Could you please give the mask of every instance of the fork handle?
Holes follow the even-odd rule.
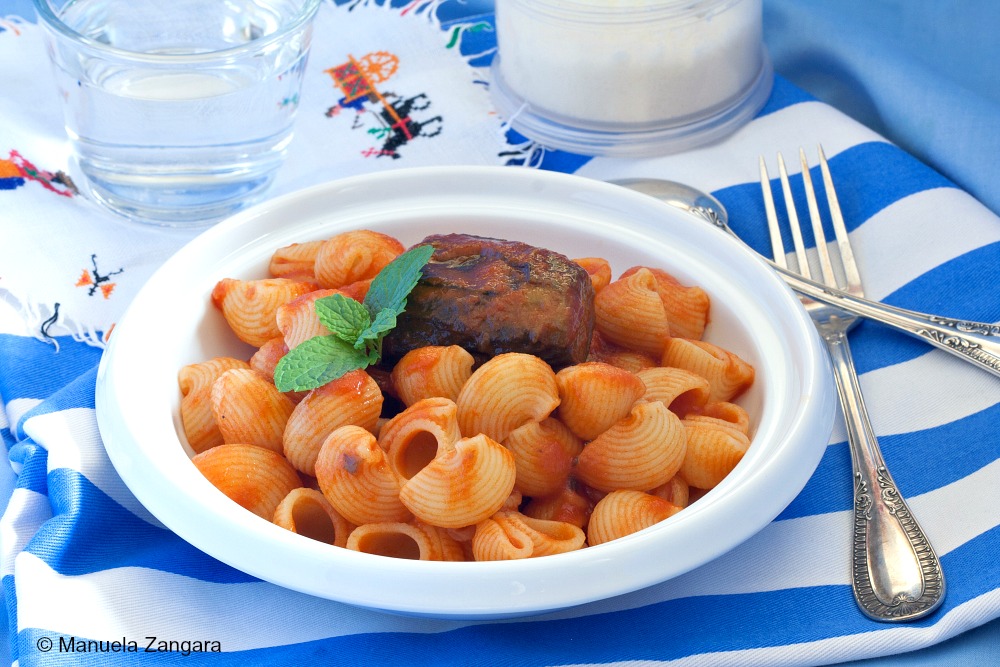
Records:
[[[904,332],[957,356],[991,373],[1000,376],[1000,324],[965,321],[911,311],[862,298],[802,277],[786,269],[771,264],[794,290],[815,300],[847,311],[852,314],[874,320]]]
[[[939,559],[906,504],[886,466],[867,414],[845,332],[830,331],[821,332],[829,350],[846,423],[854,476],[854,500],[852,586],[857,603],[865,614],[874,620],[894,622],[915,620],[933,612],[944,599],[945,583]]]

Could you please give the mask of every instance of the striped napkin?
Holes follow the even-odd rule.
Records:
[[[949,591],[939,612],[906,626],[875,623],[859,613],[849,588],[849,551],[852,511],[850,460],[844,429],[837,427],[817,470],[803,491],[773,523],[726,555],[678,578],[620,597],[541,616],[495,622],[437,620],[390,615],[323,600],[265,583],[210,558],[159,525],[126,490],[103,450],[94,415],[94,384],[104,338],[145,278],[193,234],[139,229],[118,224],[75,192],[38,28],[26,17],[6,16],[0,23],[0,73],[6,93],[0,101],[0,230],[0,432],[11,463],[1,471],[10,496],[0,523],[0,572],[9,623],[10,660],[26,665],[256,664],[433,665],[817,665],[899,653],[931,645],[1000,616],[1000,437],[1000,379],[869,321],[850,335],[866,398],[889,467],[942,560]],[[507,130],[489,105],[487,65],[495,43],[488,15],[442,22],[437,2],[410,2],[387,7],[361,1],[322,7],[295,148],[274,193],[350,173],[425,164],[509,164],[571,172],[598,179],[650,176],[682,181],[715,194],[727,208],[733,228],[762,254],[769,250],[756,170],[757,156],[823,145],[829,159],[869,296],[894,305],[968,320],[995,321],[1000,313],[1000,219],[938,174],[872,132],[778,78],[770,101],[756,119],[722,143],[678,155],[640,160],[589,158],[546,150]],[[365,113],[339,100],[326,71],[353,54],[394,53],[400,64],[391,88],[402,99],[420,96],[425,135],[387,149]],[[319,145],[349,148],[309,151]]]

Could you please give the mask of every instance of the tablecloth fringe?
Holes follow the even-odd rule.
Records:
[[[70,336],[73,340],[102,349],[106,348],[109,331],[104,332],[62,316],[59,302],[54,302],[51,306],[33,301],[28,297],[16,294],[8,288],[0,288],[0,299],[12,307],[24,325],[24,334],[53,346],[59,351],[58,336]]]

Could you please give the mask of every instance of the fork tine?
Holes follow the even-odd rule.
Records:
[[[759,161],[760,179],[772,249],[773,261],[784,269],[788,268],[778,220],[769,177],[764,159],[761,154]]]
[[[830,212],[847,283],[847,292],[859,295],[863,293],[859,272],[832,179],[827,159],[821,145],[818,145],[818,151],[820,164]]]
[[[777,157],[780,178],[793,241],[794,249],[798,264],[798,270],[799,274],[811,279],[811,274],[802,236],[792,191],[789,181],[786,166],[780,151]]]
[[[809,214],[824,283],[835,286],[837,283],[821,219],[808,163],[804,150],[800,148],[799,153],[805,192],[807,200]]]

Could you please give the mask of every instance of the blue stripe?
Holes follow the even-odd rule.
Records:
[[[996,437],[996,425],[1000,419],[1000,403],[987,409],[959,420],[924,430],[880,437],[879,441],[887,464],[904,497],[911,497],[932,491],[969,476],[1000,457],[1000,444]],[[853,506],[853,491],[850,453],[846,442],[829,445],[815,472],[797,498],[779,515],[778,519],[787,519],[835,511],[850,510]],[[975,447],[942,446],[942,443],[979,443]]]
[[[22,415],[16,427],[16,433],[19,438],[24,438],[24,424],[31,418],[64,410],[79,408],[88,408],[93,409],[95,405],[95,396],[97,365],[93,365],[78,376],[68,382],[42,402],[33,407]]]
[[[40,558],[56,571],[65,575],[85,574],[116,567],[145,567],[178,574],[206,581],[224,583],[244,583],[258,580],[218,561],[198,550],[168,530],[154,526],[139,518],[113,500],[78,472],[67,469],[57,469],[48,474],[48,488],[54,516],[42,526],[25,549]]]
[[[889,626],[866,619],[856,607],[849,585],[800,588],[750,594],[701,596],[667,601],[625,611],[561,620],[540,620],[478,624],[440,633],[376,633],[345,636],[292,645],[239,652],[197,655],[199,663],[216,666],[311,664],[349,665],[395,665],[403,655],[408,665],[440,666],[494,664],[500,655],[505,665],[532,666],[648,660],[669,660],[697,654],[775,647],[881,630]],[[924,628],[937,622],[943,614],[992,589],[989,583],[1000,576],[1000,560],[994,557],[1000,546],[1000,527],[977,537],[941,558],[950,589],[940,611],[930,617],[907,625]],[[148,664],[163,664],[170,661],[170,656],[134,654],[39,654],[33,645],[42,636],[59,637],[35,628],[20,632],[22,665],[30,652],[35,665],[134,665],[151,658]]]
[[[848,229],[852,230],[889,205],[915,193],[941,187],[955,187],[951,182],[897,147],[883,142],[869,142],[852,147],[828,159],[836,187],[838,198]],[[760,253],[770,257],[771,249],[765,212],[760,184],[755,182],[727,187],[713,193],[729,212],[730,224],[739,237]],[[776,177],[777,169],[772,156],[764,156],[769,162],[769,173],[779,219],[787,220],[780,184]],[[812,168],[810,172],[816,190],[828,237],[833,239],[833,232],[828,217],[819,168]],[[808,211],[802,186],[801,174],[795,173],[790,179],[797,211]],[[793,248],[789,228],[783,224],[783,237],[786,250]],[[807,246],[814,247],[811,231],[807,223],[802,229]],[[786,156],[790,170],[797,170],[798,161],[795,156]],[[815,153],[809,152],[810,161],[816,161]]]
[[[30,439],[26,439],[13,447],[10,451],[9,457],[10,461],[21,466],[21,471],[17,479],[17,488],[30,490],[46,496],[48,492],[47,483],[47,450],[34,442]]]
[[[60,347],[57,352],[55,345],[29,337],[0,334],[0,395],[5,403],[20,398],[44,399],[81,374],[97,366],[103,350],[66,336],[55,337]]]
[[[13,575],[7,575],[2,578],[2,588],[4,597],[5,605],[6,622],[8,627],[8,631],[3,643],[8,645],[9,653],[9,659],[8,664],[18,660],[18,642],[14,641],[7,641],[7,638],[13,638],[18,636],[17,617],[17,602],[15,582]]]

